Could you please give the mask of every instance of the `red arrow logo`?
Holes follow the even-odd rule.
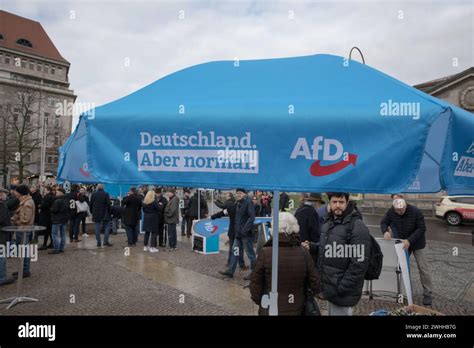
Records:
[[[90,173],[85,171],[81,166],[80,171],[80,172],[83,176],[88,177],[90,176]]]
[[[218,230],[218,226],[215,225],[213,228],[212,232],[210,233],[213,234]]]
[[[357,158],[357,154],[349,154],[347,161],[343,160],[333,164],[325,166],[320,166],[320,160],[315,161],[310,168],[310,172],[312,176],[324,176],[332,174],[341,170],[348,166],[349,164],[356,165]]]

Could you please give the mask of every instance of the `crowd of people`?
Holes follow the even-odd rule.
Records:
[[[37,187],[22,184],[8,190],[0,188],[0,229],[8,225],[23,226],[40,225],[45,227],[41,250],[51,249],[48,254],[62,254],[65,250],[67,229],[70,243],[80,242],[79,233],[87,237],[86,218],[90,216],[94,225],[97,247],[110,247],[109,234],[116,234],[120,222],[125,228],[127,239],[127,247],[135,247],[139,240],[140,224],[144,232],[143,251],[157,253],[161,247],[174,252],[177,248],[177,230],[181,220],[181,236],[191,238],[193,220],[205,218],[217,219],[225,216],[229,218],[229,248],[226,268],[218,273],[232,279],[238,266],[243,271],[250,270],[243,278],[250,281],[251,298],[259,307],[259,314],[268,316],[268,309],[261,305],[263,296],[269,294],[271,287],[272,253],[272,237],[257,251],[255,244],[258,231],[254,223],[257,216],[272,216],[272,195],[262,191],[255,191],[250,196],[245,188],[237,188],[235,193],[226,191],[224,200],[217,199],[214,204],[222,210],[210,216],[206,197],[198,190],[183,189],[182,199],[178,198],[175,188],[163,189],[159,187],[132,187],[122,200],[112,199],[101,184],[97,185],[92,193],[89,188],[73,184],[68,193],[60,186],[45,186],[41,195]],[[328,315],[351,315],[353,307],[359,302],[368,271],[375,256],[374,242],[355,202],[349,200],[349,193],[329,192],[326,199],[319,193],[303,193],[300,197],[301,204],[292,215],[289,196],[282,192],[279,201],[279,239],[278,306],[280,315],[299,315],[308,314],[308,308],[315,305],[314,296],[328,301]],[[402,195],[393,195],[393,205],[381,221],[381,230],[385,239],[397,238],[402,240],[403,247],[416,258],[423,287],[423,305],[431,305],[433,287],[424,251],[426,229],[423,215],[419,209],[407,203]],[[5,257],[0,257],[0,285],[11,284],[18,275],[17,271],[8,277]],[[328,253],[328,249],[348,246],[359,246],[365,251],[360,255]],[[23,234],[0,233],[0,244],[13,243],[21,244]],[[23,277],[30,277],[30,259],[25,257]],[[27,243],[37,237],[26,233]],[[244,255],[248,258],[250,265],[246,266]]]

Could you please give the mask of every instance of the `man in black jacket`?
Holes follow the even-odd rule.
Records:
[[[51,254],[58,254],[64,252],[64,249],[66,241],[66,223],[69,221],[70,215],[69,197],[67,196],[62,188],[58,188],[56,192],[56,198],[53,203],[51,209],[52,237],[54,249],[48,253]]]
[[[101,223],[105,224],[104,239],[104,246],[113,246],[109,241],[110,224],[109,220],[110,208],[110,198],[108,193],[104,191],[104,187],[101,183],[97,185],[97,190],[92,194],[90,202],[90,210],[92,214],[92,220],[95,225],[95,230],[97,245],[97,247],[101,247],[102,245],[100,233]]]
[[[250,261],[250,267],[253,271],[256,260],[256,256],[253,247],[252,231],[255,218],[255,211],[253,203],[247,195],[246,189],[241,188],[237,188],[237,197],[238,197],[234,227],[235,231],[235,237],[232,249],[231,257],[229,266],[227,270],[218,272],[226,277],[232,278],[236,268],[241,253],[245,251]],[[250,280],[250,274],[243,278],[246,280]]]
[[[79,184],[71,184],[71,191],[68,193],[66,195],[68,202],[70,218],[69,221],[69,236],[70,242],[79,242],[80,240],[78,239],[79,229],[80,218],[77,213],[76,201],[77,201],[79,194]]]
[[[6,227],[10,225],[10,215],[7,206],[6,202],[7,198],[8,190],[0,188],[0,229]],[[6,259],[6,255],[0,255],[0,286],[9,284],[15,281],[15,278],[8,278],[7,276]],[[6,244],[8,240],[7,236],[9,234],[0,230],[0,245],[4,245],[5,251],[7,248]]]
[[[219,199],[214,204],[223,210],[211,216],[211,219],[222,218],[220,217],[229,216],[229,228],[227,234],[229,238],[229,252],[228,256],[227,265],[228,267],[230,265],[231,255],[235,237],[235,223],[236,205],[235,200],[232,193],[228,192],[226,195],[226,201],[222,203]],[[239,267],[243,270],[248,269],[248,266],[245,265],[243,253],[239,253]]]
[[[185,236],[186,234],[186,226],[188,218],[187,215],[189,211],[190,195],[190,194],[189,190],[185,189],[184,192],[183,201],[181,211],[181,219],[182,217],[181,224],[181,236]]]
[[[207,217],[208,211],[208,206],[206,200],[202,194],[197,190],[194,195],[190,198],[189,209],[188,221],[187,232],[187,238],[190,238],[192,234],[193,221],[197,219],[203,219]],[[200,196],[198,200],[198,191]],[[197,207],[199,203],[199,208]]]
[[[279,211],[284,212],[288,211],[289,207],[289,197],[287,193],[283,192],[280,194],[279,207]]]
[[[303,193],[301,197],[302,204],[301,205],[294,214],[298,222],[299,228],[299,237],[301,242],[311,242],[319,244],[320,236],[321,232],[320,227],[319,216],[316,210],[316,203],[318,202],[318,198],[315,194],[311,193]],[[316,265],[317,260],[316,255],[313,258],[314,264]]]
[[[370,254],[370,236],[368,228],[362,221],[362,217],[354,202],[349,202],[349,193],[328,192],[330,211],[321,233],[318,254],[318,266],[321,276],[321,296],[328,301],[328,315],[352,315],[352,307],[356,305],[361,298],[365,275],[368,267],[368,258]],[[317,247],[316,243],[301,243],[304,247],[309,248],[311,253],[315,253]]]
[[[123,200],[122,203],[125,207],[122,214],[122,220],[125,225],[127,236],[128,242],[128,246],[135,246],[138,240],[138,225],[140,221],[141,217],[142,200],[141,195],[139,195],[135,187],[132,187],[127,195]]]
[[[159,210],[158,211],[158,234],[159,246],[162,247],[166,247],[166,240],[164,239],[165,219],[165,210],[167,203],[168,205],[168,201],[164,196],[162,190],[162,188],[155,188],[155,192]]]
[[[406,203],[402,195],[391,195],[394,199],[392,207],[387,212],[381,222],[381,229],[385,239],[390,240],[392,237],[402,239],[404,249],[408,250],[410,254],[413,253],[415,257],[420,275],[421,282],[423,289],[423,303],[426,307],[432,304],[432,295],[433,287],[428,264],[424,250],[426,243],[425,237],[426,227],[423,213],[416,207]]]
[[[51,186],[46,186],[43,191],[44,195],[41,205],[41,208],[39,214],[39,224],[46,227],[46,230],[44,231],[43,246],[38,249],[40,250],[44,250],[48,248],[52,248],[52,241],[51,232],[52,228],[51,215],[51,208],[56,198],[52,191]],[[49,245],[47,244],[49,237],[51,237],[51,241]]]

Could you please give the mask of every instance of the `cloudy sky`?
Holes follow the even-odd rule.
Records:
[[[52,0],[0,0],[1,9],[41,22],[43,26],[61,53],[71,63],[70,78],[71,85],[78,97],[77,102],[100,105],[128,94],[172,72],[193,65],[214,60],[251,59],[286,57],[324,53],[347,56],[351,46],[358,46],[362,51],[368,64],[409,84],[419,83],[459,72],[474,65],[474,0],[454,1],[450,0],[386,1],[272,1],[223,0],[177,1],[147,0],[136,1],[86,0],[68,1]]]

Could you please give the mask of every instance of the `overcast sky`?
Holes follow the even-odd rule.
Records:
[[[324,53],[347,56],[351,46],[358,46],[364,54],[367,64],[412,85],[459,72],[474,65],[474,1],[429,1],[253,1],[235,0],[165,1],[157,0],[135,1],[118,1],[0,0],[1,9],[38,21],[42,24],[60,52],[72,64],[69,76],[71,85],[78,97],[77,102],[100,105],[128,94],[172,72],[193,65],[213,60],[256,59],[275,57],[288,57]]]

